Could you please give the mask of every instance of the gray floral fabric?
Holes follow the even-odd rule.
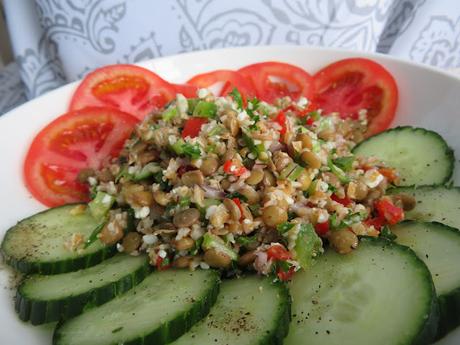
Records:
[[[229,0],[4,0],[5,11],[16,59],[15,63],[0,72],[0,113],[63,84],[82,77],[91,70],[105,64],[126,62],[131,63],[162,56],[192,51],[225,47],[282,44],[337,47],[361,51],[378,51],[445,68],[460,67],[460,7],[455,0]]]

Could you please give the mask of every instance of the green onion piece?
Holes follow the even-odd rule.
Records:
[[[96,227],[92,232],[87,240],[86,240],[83,248],[85,249],[87,248],[98,239],[98,235],[102,230],[107,222],[103,222],[96,226]]]
[[[215,249],[217,251],[223,253],[227,255],[233,260],[237,260],[238,256],[236,252],[227,245],[219,236],[209,233],[204,233],[202,246],[203,250]]]
[[[107,214],[111,208],[115,201],[115,197],[109,194],[104,192],[98,191],[95,198],[90,202],[88,204],[89,210],[91,214],[95,219],[100,220],[104,218]]]
[[[147,164],[141,169],[141,170],[134,174],[133,179],[135,181],[140,181],[148,178],[152,176],[156,173],[162,170],[160,166],[156,163],[155,162],[151,162]]]
[[[176,107],[172,107],[167,109],[162,113],[162,119],[165,121],[170,121],[178,115],[178,112]]]
[[[218,125],[217,125],[208,132],[208,136],[215,136],[221,134],[223,130],[223,127]]]
[[[198,117],[213,118],[216,116],[217,112],[217,106],[214,102],[199,101],[196,105],[193,111],[193,115]]]
[[[331,158],[329,156],[327,162],[328,162],[328,166],[332,173],[337,176],[341,183],[349,183],[351,180],[342,169],[338,167],[333,163]]]
[[[282,179],[286,179],[295,169],[298,165],[296,163],[292,162],[288,164],[288,166],[283,169],[280,173],[280,178]]]
[[[353,156],[349,156],[345,157],[340,157],[334,160],[333,161],[334,165],[335,165],[341,169],[346,172],[350,171],[352,168],[353,163],[355,159],[355,157]]]
[[[292,181],[296,181],[300,176],[303,173],[304,169],[304,168],[298,165],[297,165],[291,173],[289,174],[288,179]]]

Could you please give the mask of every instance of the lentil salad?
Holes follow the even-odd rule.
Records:
[[[410,209],[415,201],[409,195],[385,196],[387,187],[398,183],[398,172],[374,158],[355,157],[350,150],[364,138],[367,127],[366,110],[361,110],[358,119],[342,118],[337,113],[322,114],[320,109],[312,110],[311,104],[304,96],[294,102],[287,96],[271,104],[255,99],[244,100],[236,88],[229,96],[216,97],[208,89],[199,89],[198,98],[187,99],[180,94],[162,110],[150,115],[137,127],[118,158],[99,171],[82,171],[79,177],[88,182],[95,197],[88,207],[110,209],[108,221],[100,228],[99,239],[108,246],[117,243],[118,251],[135,255],[146,251],[152,265],[162,269],[169,267],[194,268],[252,269],[262,274],[275,273],[280,280],[288,280],[296,270],[309,267],[314,259],[323,252],[323,242],[327,241],[338,253],[347,254],[358,246],[358,235],[379,236],[383,226],[401,221],[404,217],[403,208]],[[123,233],[128,208],[134,215],[135,231]]]

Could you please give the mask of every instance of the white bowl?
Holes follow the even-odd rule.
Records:
[[[251,63],[270,60],[288,62],[304,68],[312,74],[327,64],[340,59],[359,56],[371,58],[385,66],[396,78],[399,89],[400,99],[396,117],[392,125],[414,125],[434,130],[443,135],[455,152],[460,152],[460,140],[457,135],[460,131],[460,122],[457,118],[460,114],[460,78],[440,70],[378,54],[367,54],[343,50],[284,46],[236,48],[190,53],[147,61],[140,65],[152,70],[170,82],[184,82],[195,74],[217,69],[235,69]],[[72,83],[33,100],[0,117],[0,155],[1,159],[0,178],[0,239],[8,228],[21,219],[45,208],[34,199],[26,189],[22,180],[22,163],[27,149],[35,134],[52,119],[66,111],[68,103],[77,83]],[[35,327],[20,321],[15,314],[13,306],[14,289],[10,289],[9,274],[6,268],[0,271],[0,345],[50,345],[53,325]],[[460,331],[458,328],[438,344],[460,344]],[[457,169],[454,173],[454,183],[459,184],[460,174]]]

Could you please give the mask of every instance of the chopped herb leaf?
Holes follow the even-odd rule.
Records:
[[[228,193],[226,196],[226,198],[230,199],[237,198],[241,200],[242,201],[246,202],[248,201],[247,197],[238,192],[234,192],[232,193]]]
[[[292,229],[295,225],[288,222],[285,222],[278,225],[277,226],[277,230],[282,234],[283,234],[287,232]]]
[[[233,89],[230,93],[230,94],[234,100],[237,104],[238,105],[238,109],[242,110],[243,108],[243,100],[241,94],[238,90],[237,88],[233,88]]]
[[[240,244],[242,246],[248,246],[256,242],[257,240],[257,235],[252,235],[254,236],[240,236],[236,238],[236,243]]]
[[[396,239],[398,237],[392,232],[388,226],[384,226],[381,230],[380,233],[380,237],[382,237],[392,241]]]

